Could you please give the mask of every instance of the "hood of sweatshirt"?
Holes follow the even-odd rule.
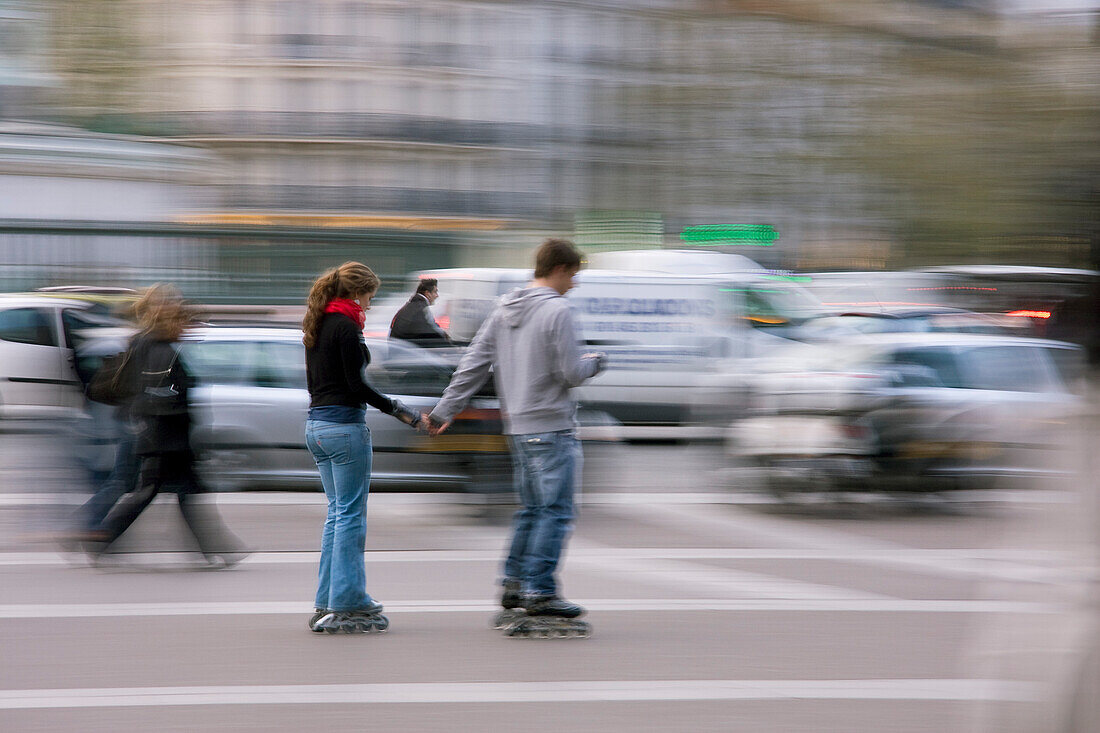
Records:
[[[557,291],[549,287],[541,286],[512,290],[501,297],[502,316],[505,324],[512,328],[518,327],[525,321],[530,310],[533,306],[543,301],[554,298],[562,297]]]

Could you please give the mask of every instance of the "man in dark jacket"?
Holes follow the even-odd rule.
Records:
[[[405,305],[398,310],[391,322],[390,337],[409,341],[428,348],[445,347],[453,345],[446,333],[437,325],[428,308],[439,298],[437,278],[424,278],[419,282],[416,292]]]

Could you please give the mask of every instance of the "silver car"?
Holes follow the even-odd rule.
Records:
[[[730,451],[741,460],[760,469],[767,487],[779,494],[795,490],[902,490],[923,492],[1001,486],[1069,476],[1067,450],[1082,400],[1069,387],[1082,371],[1081,349],[1070,344],[1046,340],[963,334],[883,334],[876,337],[847,340],[821,347],[803,346],[761,362],[741,382],[746,392],[746,412],[733,422],[728,441]]]
[[[198,419],[192,438],[200,453],[203,476],[213,490],[234,490],[246,488],[320,488],[320,477],[303,440],[309,397],[306,387],[305,355],[300,329],[243,327],[204,327],[187,332],[180,356],[198,383],[192,397]],[[448,432],[432,439],[371,408],[365,416],[373,441],[372,487],[445,488],[490,493],[510,491],[511,470],[506,441],[501,432],[499,401],[488,390],[473,400]],[[371,359],[365,379],[378,391],[396,397],[415,410],[430,410],[438,400],[457,365],[457,357],[389,340],[367,339]]]
[[[103,329],[118,328],[126,323],[103,312],[102,304],[84,299],[37,294],[0,294],[0,417],[70,417],[78,415],[83,404],[83,383],[89,374],[82,372],[78,356],[85,340]]]

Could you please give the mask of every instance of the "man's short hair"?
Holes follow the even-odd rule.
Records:
[[[551,238],[544,241],[536,252],[534,277],[538,278],[546,277],[552,274],[555,269],[562,266],[572,269],[579,269],[582,262],[582,256],[571,241],[564,239]]]
[[[421,294],[430,292],[434,290],[438,287],[438,280],[435,278],[424,278],[420,280],[416,290],[416,294]]]

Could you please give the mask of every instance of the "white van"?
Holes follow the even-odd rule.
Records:
[[[720,360],[757,356],[784,340],[784,330],[821,311],[817,300],[789,278],[763,271],[689,275],[658,272],[584,269],[576,276],[577,286],[568,295],[587,346],[608,353],[608,370],[576,390],[584,405],[607,412],[625,423],[678,423],[688,419],[692,404],[691,393],[700,374],[712,371]],[[468,268],[419,272],[416,276],[438,278],[440,297],[433,309],[436,318],[457,342],[469,342],[501,294],[531,282],[532,271],[521,269]]]
[[[590,253],[587,257],[587,266],[595,269],[626,270],[640,272],[659,272],[684,275],[701,275],[736,272],[761,272],[763,268],[760,264],[749,258],[739,254],[709,250],[685,249],[649,249],[645,250],[621,250]]]

